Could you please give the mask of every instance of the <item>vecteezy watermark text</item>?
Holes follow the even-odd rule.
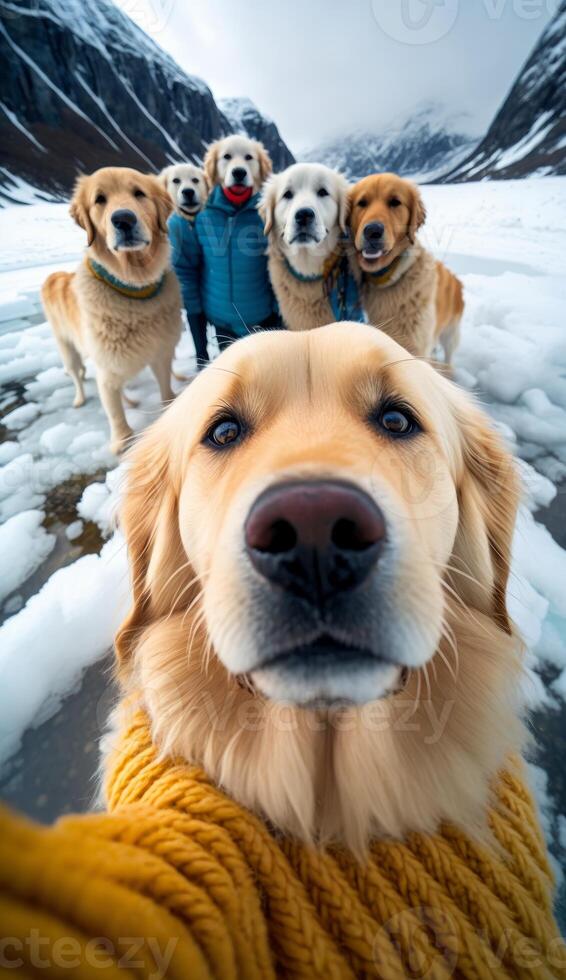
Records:
[[[74,970],[86,966],[92,969],[106,970],[113,967],[130,971],[148,968],[148,962],[153,967],[145,974],[149,980],[165,980],[178,941],[175,936],[165,940],[150,936],[140,937],[122,937],[112,940],[106,937],[94,937],[83,943],[73,936],[60,936],[56,939],[41,934],[40,930],[33,928],[24,939],[18,937],[0,936],[0,968],[16,972],[29,965],[35,970],[47,969]]]
[[[455,24],[460,8],[460,0],[371,0],[371,6],[374,18],[384,33],[394,40],[411,45],[423,45],[433,43],[446,36]],[[535,20],[543,16],[554,14],[558,7],[558,0],[481,0],[480,5],[489,21],[499,21],[507,11],[511,9],[515,16],[523,20]]]

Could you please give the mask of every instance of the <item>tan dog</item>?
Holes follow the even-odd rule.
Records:
[[[119,452],[133,433],[125,417],[121,391],[126,382],[148,365],[153,369],[164,403],[174,398],[170,383],[172,361],[181,330],[181,300],[176,276],[169,268],[169,247],[166,223],[172,208],[171,199],[157,177],[147,176],[130,168],[102,168],[77,182],[70,208],[71,217],[87,232],[87,246],[84,261],[75,273],[57,272],[49,276],[42,289],[43,306],[54,332],[65,368],[75,384],[75,408],[84,404],[84,358],[91,357],[95,364],[99,394],[110,424],[112,452]]]
[[[518,486],[512,463],[496,433],[468,395],[381,332],[364,324],[344,323],[305,332],[260,333],[236,343],[196,379],[144,435],[132,454],[122,521],[132,563],[133,607],[116,640],[120,676],[126,693],[136,693],[149,713],[154,741],[163,753],[198,763],[231,795],[281,830],[309,841],[341,840],[361,854],[370,835],[403,836],[407,831],[433,831],[443,819],[481,831],[491,782],[508,753],[520,747],[523,730],[516,711],[521,667],[517,640],[506,611],[505,596]]]
[[[234,134],[219,140],[209,146],[203,164],[204,173],[210,187],[220,184],[234,192],[244,194],[251,188],[253,192],[259,191],[272,170],[271,158],[262,143],[239,134]]]
[[[342,175],[321,164],[311,163],[298,163],[271,177],[264,187],[259,211],[263,219],[269,242],[269,274],[284,322],[289,329],[298,330],[310,329],[331,323],[336,319],[327,290],[328,278],[343,256],[339,237],[347,231],[348,197],[348,183]]]
[[[417,231],[425,221],[426,213],[419,191],[415,184],[394,174],[384,173],[367,176],[350,189],[350,222],[356,258],[362,275],[362,300],[370,323],[384,330],[399,343],[416,356],[430,357],[436,342],[442,344],[447,365],[458,343],[460,322],[464,308],[462,284],[441,262],[435,260],[416,239]]]

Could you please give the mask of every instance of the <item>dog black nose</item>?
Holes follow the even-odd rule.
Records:
[[[309,225],[313,221],[315,217],[315,213],[313,209],[308,207],[304,207],[297,210],[295,214],[295,221],[297,226],[302,227]]]
[[[195,198],[195,192],[193,188],[183,188],[182,192],[182,196],[185,201],[189,203],[194,202]]]
[[[247,551],[254,568],[270,582],[318,606],[338,593],[353,589],[364,581],[376,564],[385,535],[385,521],[380,509],[366,493],[352,485],[335,481],[310,481],[276,485],[261,495],[252,506],[246,522],[245,537]]]
[[[137,217],[135,213],[128,209],[119,209],[112,213],[111,220],[115,228],[123,232],[130,232],[137,223]]]
[[[232,176],[235,183],[243,183],[247,176],[247,172],[245,168],[241,167],[235,167],[232,171]]]
[[[384,225],[380,222],[371,222],[366,224],[363,230],[363,234],[365,241],[369,244],[379,244],[383,238],[384,232]]]

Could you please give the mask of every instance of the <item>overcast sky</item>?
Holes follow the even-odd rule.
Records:
[[[558,5],[558,0],[276,0],[117,0],[118,5],[144,28],[188,72],[202,76],[216,97],[246,95],[276,121],[283,137],[295,152],[315,145],[328,138],[361,128],[377,131],[425,100],[440,101],[449,111],[466,114],[465,128],[476,135],[484,131],[548,20]]]

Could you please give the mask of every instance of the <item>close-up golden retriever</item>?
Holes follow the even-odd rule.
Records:
[[[77,180],[70,208],[71,215],[88,236],[83,262],[74,273],[56,272],[49,276],[42,288],[42,302],[55,336],[64,366],[75,385],[75,408],[84,404],[85,357],[94,360],[99,395],[110,424],[111,435],[110,448],[116,453],[124,448],[132,432],[125,415],[122,390],[126,382],[148,365],[153,369],[164,403],[172,399],[171,379],[172,361],[181,330],[181,297],[176,275],[170,270],[170,251],[167,233],[167,220],[173,208],[172,200],[159,179],[128,168],[108,167]]]
[[[425,220],[426,213],[418,187],[413,182],[390,173],[368,175],[354,185],[350,193],[350,222],[354,251],[362,278],[362,300],[369,322],[381,328],[415,356],[430,357],[436,344],[441,343],[446,361],[449,365],[459,339],[459,329],[464,307],[462,284],[458,278],[428,252],[415,237]]]
[[[470,397],[378,329],[348,322],[308,332],[257,333],[237,343],[205,370],[146,432],[131,452],[122,521],[132,565],[133,606],[117,637],[118,672],[126,704],[138,696],[149,715],[154,742],[164,755],[200,764],[217,784],[276,828],[310,842],[340,841],[361,855],[371,836],[399,837],[412,830],[431,832],[445,819],[481,835],[493,776],[523,741],[519,691],[521,672],[520,644],[506,610],[506,589],[518,491],[515,469],[498,435]]]

